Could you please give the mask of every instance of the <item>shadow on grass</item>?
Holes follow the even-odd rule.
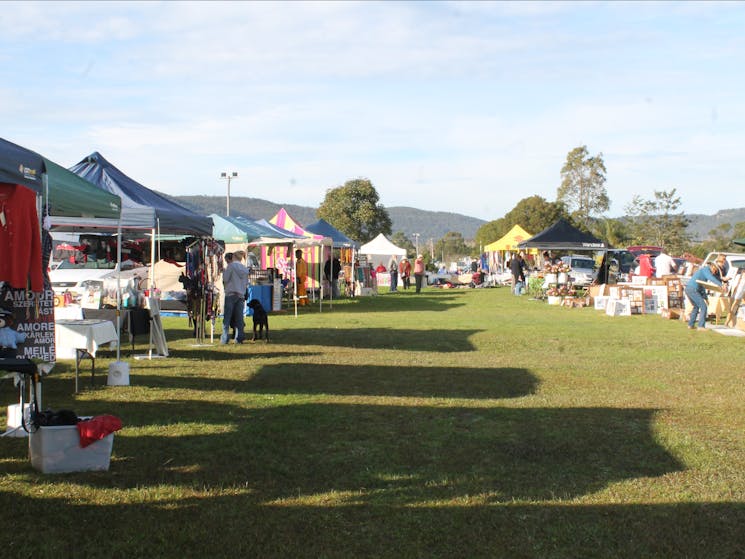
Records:
[[[397,367],[329,365],[305,365],[300,367],[295,363],[262,366],[258,374],[247,380],[205,377],[203,373],[171,375],[165,376],[139,373],[134,370],[130,375],[132,385],[160,388],[217,391],[235,391],[262,394],[320,394],[395,397],[494,399],[522,397],[534,393],[537,387],[537,378],[524,369],[503,368],[487,369],[479,368]]]
[[[654,411],[641,409],[582,408],[576,409],[528,409],[340,404],[306,404],[265,408],[250,408],[172,400],[160,402],[116,402],[116,414],[123,418],[125,429],[115,440],[114,478],[136,487],[161,484],[218,486],[247,485],[260,500],[290,499],[305,495],[351,492],[350,502],[361,504],[418,505],[441,500],[465,499],[473,495],[485,495],[486,502],[501,503],[519,500],[569,499],[597,491],[616,481],[662,475],[682,469],[681,464],[655,441],[650,426]],[[82,473],[69,476],[70,481],[104,487],[111,483],[109,476]],[[127,428],[161,426],[162,434],[125,437]],[[96,415],[106,410],[85,410]]]
[[[398,367],[371,366],[327,365],[302,366],[266,365],[247,383],[247,391],[261,393],[357,395],[372,396],[493,399],[521,397],[534,393],[537,386],[537,378],[524,369],[514,368],[418,367],[414,366]]]
[[[5,474],[26,476],[30,485],[63,480],[75,495],[80,485],[96,490],[121,492],[130,503],[93,506],[78,498],[31,498],[0,490],[0,504],[20,526],[42,521],[45,535],[36,542],[21,531],[9,530],[0,539],[15,552],[33,547],[39,556],[75,554],[93,557],[136,555],[147,548],[169,550],[159,556],[209,556],[215,534],[220,534],[220,545],[251,556],[345,557],[606,556],[739,556],[743,543],[738,537],[745,515],[743,503],[685,504],[646,506],[575,506],[553,502],[590,495],[616,482],[680,471],[683,466],[657,443],[651,429],[655,410],[605,408],[535,409],[337,404],[306,404],[267,408],[204,404],[195,413],[195,401],[172,400],[161,402],[115,402],[126,429],[115,438],[111,471],[48,476],[32,472],[26,457],[25,442],[15,442],[15,461],[5,448],[3,466]],[[106,535],[105,547],[96,538],[72,540],[64,535],[89,522]],[[126,430],[161,425],[161,434],[133,435]],[[132,531],[133,527],[157,522],[158,530]],[[527,506],[514,501],[551,501]]]
[[[309,506],[263,504],[250,494],[159,501],[142,505],[118,504],[94,505],[57,498],[31,499],[0,492],[0,506],[13,513],[14,522],[27,527],[54,513],[54,520],[38,528],[40,537],[31,538],[21,530],[3,530],[0,545],[17,557],[213,557],[222,555],[218,548],[240,557],[413,558],[534,557],[571,558],[581,557],[730,558],[742,557],[745,550],[740,531],[745,520],[745,505],[736,502],[645,505],[589,505],[513,504],[498,506],[473,505],[460,507],[428,505],[414,508],[385,505]],[[84,521],[95,524],[97,534],[105,534],[105,541],[98,537],[70,537]],[[158,529],[135,528],[149,524]]]

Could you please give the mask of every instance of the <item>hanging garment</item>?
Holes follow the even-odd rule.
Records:
[[[3,182],[0,186],[0,280],[8,282],[12,288],[28,289],[30,284],[31,291],[39,292],[43,291],[43,273],[39,224],[36,206],[36,194],[28,188]]]

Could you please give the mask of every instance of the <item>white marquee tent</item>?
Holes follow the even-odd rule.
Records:
[[[362,245],[359,251],[359,255],[367,256],[369,262],[374,266],[376,266],[381,263],[387,267],[391,259],[395,257],[397,261],[406,255],[406,250],[395,245],[382,233],[366,244]]]

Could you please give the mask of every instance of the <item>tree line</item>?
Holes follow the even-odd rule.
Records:
[[[402,232],[391,233],[392,222],[371,181],[365,178],[350,180],[341,186],[327,190],[324,200],[317,211],[318,217],[324,219],[351,238],[364,244],[382,232],[413,256],[418,252],[424,254],[427,260],[453,261],[465,256],[477,256],[484,246],[502,237],[516,224],[533,233],[539,233],[562,217],[577,227],[594,235],[614,247],[641,245],[664,246],[671,254],[682,255],[686,252],[703,258],[708,252],[732,250],[730,246],[732,239],[745,237],[745,222],[725,223],[710,231],[709,238],[703,242],[693,242],[687,232],[689,221],[681,209],[682,201],[676,189],[654,191],[651,199],[636,195],[625,208],[625,216],[620,218],[605,217],[611,202],[605,186],[607,172],[602,152],[592,156],[584,144],[569,151],[560,172],[561,181],[554,202],[537,195],[524,198],[502,217],[481,226],[470,243],[459,232],[449,232],[435,242],[409,238]]]

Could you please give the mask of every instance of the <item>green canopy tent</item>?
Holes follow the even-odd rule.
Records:
[[[745,246],[745,238],[740,238],[742,239],[735,239],[732,241],[733,243],[741,246]]]
[[[48,207],[48,212],[53,230],[68,230],[98,228],[104,228],[114,230],[118,229],[121,210],[121,197],[98,188],[93,184],[61,166],[43,157],[46,172]]]

